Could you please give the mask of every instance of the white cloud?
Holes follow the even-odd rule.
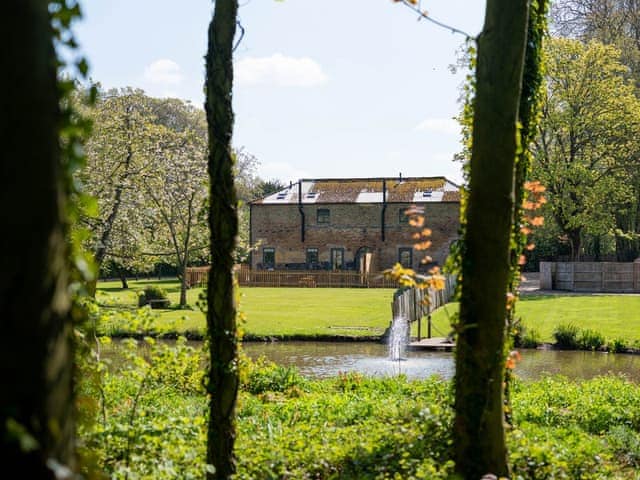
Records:
[[[170,86],[176,86],[181,84],[183,80],[183,75],[180,66],[175,62],[169,59],[160,59],[153,62],[146,67],[144,71],[144,79],[151,84],[155,85]]]
[[[269,57],[248,57],[236,62],[234,75],[239,84],[246,85],[254,85],[267,84],[281,86],[312,87],[324,84],[328,79],[321,66],[311,58],[305,57],[295,58],[276,53]]]
[[[427,118],[416,126],[413,130],[420,131],[427,131],[437,133],[452,135],[459,134],[460,132],[460,126],[458,122],[451,118]]]

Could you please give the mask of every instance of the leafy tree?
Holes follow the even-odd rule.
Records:
[[[69,250],[67,244],[65,219],[68,212],[69,170],[75,166],[76,157],[61,156],[60,127],[69,127],[69,117],[62,114],[59,95],[69,91],[69,82],[56,82],[57,61],[53,44],[54,38],[49,7],[56,18],[58,32],[66,30],[76,13],[65,4],[35,0],[11,0],[4,3],[0,23],[3,46],[0,57],[4,83],[1,94],[0,137],[4,157],[1,176],[3,183],[0,206],[3,229],[2,274],[0,281],[0,301],[2,336],[0,340],[0,374],[4,383],[0,401],[0,462],[4,476],[35,479],[52,479],[74,467],[74,438],[72,346],[73,327],[70,313],[69,276]]]
[[[504,477],[509,475],[504,430],[503,398],[506,297],[510,273],[510,244],[514,211],[514,179],[517,148],[516,134],[526,39],[529,1],[525,0],[488,0],[484,28],[479,38],[476,76],[469,191],[466,209],[466,226],[462,256],[462,281],[456,355],[454,441],[456,470],[463,478],[476,480],[489,473]]]
[[[236,189],[239,201],[238,216],[239,228],[236,248],[235,259],[237,263],[247,262],[253,246],[250,243],[250,211],[249,202],[255,198],[255,190],[259,188],[260,180],[256,175],[256,170],[259,163],[257,158],[242,148],[234,150],[234,174]]]
[[[177,132],[160,125],[154,128],[154,136],[158,142],[158,149],[155,155],[149,159],[149,167],[140,177],[140,182],[149,201],[143,214],[148,231],[151,236],[149,242],[161,251],[171,250],[174,255],[179,277],[181,281],[180,306],[187,306],[187,288],[185,270],[191,258],[202,245],[206,245],[207,233],[205,220],[207,192],[206,159],[206,145],[202,136],[195,130],[186,130]]]
[[[563,36],[574,37],[586,42],[592,40],[618,47],[620,54],[620,62],[629,68],[623,75],[632,79],[636,87],[636,96],[640,96],[640,2],[633,0],[561,0],[554,2],[553,17],[556,30]],[[637,169],[630,172],[627,185],[632,191],[631,196],[618,207],[615,214],[615,248],[618,261],[630,261],[640,256],[640,179]],[[600,236],[595,236],[592,241],[597,246],[600,242]]]
[[[209,425],[207,439],[207,463],[215,467],[215,472],[208,472],[209,479],[230,479],[236,469],[233,451],[235,439],[235,407],[239,383],[237,359],[237,339],[233,273],[235,242],[238,230],[237,199],[234,183],[233,151],[231,145],[234,118],[232,104],[233,66],[233,42],[236,29],[238,0],[217,0],[215,4],[213,18],[209,26],[206,62],[206,99],[205,108],[208,122],[209,144],[208,170],[210,179],[210,196],[209,225],[211,235],[210,246],[212,265],[209,277],[207,293],[208,310],[207,317],[210,363],[207,387],[209,395]]]
[[[271,179],[267,180],[260,180],[257,185],[254,192],[254,199],[263,198],[277,192],[285,188],[286,186],[283,182],[278,179]]]
[[[634,94],[634,87],[624,79],[625,68],[619,61],[619,52],[614,48],[594,41],[584,44],[577,40],[553,39],[549,44],[546,56],[548,87],[544,98],[539,133],[535,145],[534,177],[547,187],[549,212],[571,245],[572,259],[578,260],[585,234],[600,235],[613,230],[616,224],[615,212],[623,205],[632,203],[634,192],[628,176],[637,170],[640,144],[640,104]]]
[[[141,254],[145,246],[144,223],[142,217],[147,201],[140,186],[140,179],[144,171],[150,168],[149,164],[157,149],[157,142],[153,135],[152,122],[153,118],[152,101],[140,90],[126,88],[100,92],[95,106],[86,112],[93,122],[93,131],[86,144],[87,160],[86,167],[77,173],[85,191],[97,201],[97,214],[84,216],[83,221],[92,234],[90,248],[99,269],[108,257],[121,273],[124,289],[127,283],[123,273],[129,268],[142,270],[151,268],[151,262]]]

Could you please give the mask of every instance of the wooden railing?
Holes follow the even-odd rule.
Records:
[[[403,317],[410,323],[418,321],[418,340],[420,340],[422,333],[422,328],[421,321],[423,317],[427,317],[427,337],[431,338],[431,327],[430,316],[433,311],[449,302],[452,298],[455,292],[456,282],[456,277],[451,275],[446,275],[444,288],[441,290],[430,289],[422,290],[415,288],[410,288],[396,292],[392,304],[392,313],[394,318]]]
[[[250,269],[247,265],[238,265],[235,269],[238,281],[241,286],[266,287],[349,288],[396,288],[397,284],[394,280],[385,278],[381,272],[376,272],[365,274],[353,271],[320,271],[316,270],[306,271],[279,271],[257,270]],[[204,286],[208,280],[209,266],[205,267],[191,267],[186,269],[187,282],[188,286]]]

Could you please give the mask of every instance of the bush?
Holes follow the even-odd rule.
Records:
[[[591,350],[593,351],[598,350],[605,344],[605,340],[604,336],[600,333],[594,330],[590,329],[584,329],[581,333],[579,341],[579,348],[586,350]]]
[[[525,331],[521,341],[521,346],[524,348],[536,348],[542,343],[541,340],[540,335],[538,331],[534,329],[529,329]]]
[[[579,329],[576,325],[570,324],[559,324],[553,332],[553,336],[556,342],[556,346],[562,349],[577,349],[579,346],[578,337]]]
[[[241,381],[243,389],[253,394],[258,394],[266,392],[291,392],[304,385],[304,380],[295,367],[287,367],[268,361],[263,356],[254,362],[250,361],[245,361],[244,370]]]
[[[138,301],[138,306],[142,306],[149,305],[154,309],[159,308],[168,308],[170,305],[170,301],[167,294],[165,290],[157,286],[150,285],[145,288],[142,293],[139,294]]]
[[[623,462],[634,468],[640,467],[640,435],[632,429],[625,425],[617,425],[611,428],[606,438],[610,447],[619,458]]]
[[[615,338],[609,346],[610,351],[614,353],[622,353],[627,351],[628,347],[628,346],[625,339],[619,338]]]

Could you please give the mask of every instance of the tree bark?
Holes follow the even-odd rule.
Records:
[[[121,281],[122,287],[122,289],[126,290],[129,288],[127,279],[126,274],[126,272],[124,268],[119,268],[119,276]]]
[[[516,153],[516,126],[520,96],[528,16],[528,0],[488,0],[484,28],[478,43],[477,79],[474,111],[472,156],[465,242],[463,257],[460,320],[456,352],[454,444],[457,473],[466,480],[476,480],[489,473],[499,476],[509,476],[504,428],[503,381],[504,377],[506,298],[510,267],[510,241],[514,210],[514,172]]]
[[[571,261],[575,262],[579,261],[581,248],[582,246],[581,229],[576,229],[572,230],[568,230],[567,234],[571,248]]]
[[[0,376],[4,385],[0,399],[0,463],[3,472],[12,472],[13,477],[35,479],[54,478],[53,466],[58,465],[74,469],[73,367],[72,327],[68,289],[68,254],[66,241],[64,181],[59,144],[60,113],[56,77],[56,61],[47,2],[39,0],[9,0],[3,4],[0,26],[3,47],[0,51],[0,64],[5,82],[0,95],[0,139],[3,155],[0,177],[3,183],[0,195],[1,224],[5,233],[1,236],[0,295]],[[34,440],[28,448],[24,442],[29,439]]]
[[[186,307],[187,303],[187,293],[186,270],[186,263],[187,265],[186,259],[178,265],[180,282],[180,298],[179,303],[181,308]]]
[[[239,382],[237,365],[236,307],[234,293],[233,270],[235,243],[238,230],[237,199],[234,185],[231,143],[233,128],[232,92],[233,74],[232,54],[237,17],[238,0],[217,0],[212,21],[209,26],[208,49],[206,61],[206,108],[209,137],[209,154],[208,167],[210,179],[210,200],[209,223],[211,234],[211,256],[212,266],[209,277],[207,298],[208,302],[207,320],[210,351],[210,365],[208,383],[210,417],[208,430],[207,461],[216,471],[207,475],[208,479],[229,479],[235,471],[235,461],[233,451],[235,439],[235,407]]]

